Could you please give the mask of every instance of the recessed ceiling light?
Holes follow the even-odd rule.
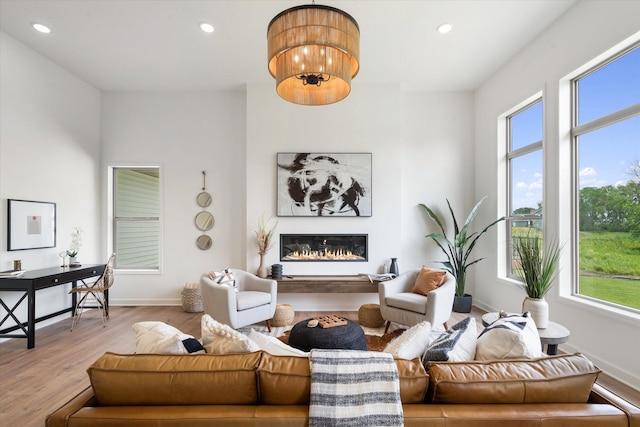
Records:
[[[203,22],[199,24],[201,30],[207,33],[212,33],[214,32],[214,28],[211,24],[204,22]]]
[[[40,23],[31,23],[32,27],[37,31],[41,33],[45,33],[46,34],[51,33],[51,29],[45,25]]]
[[[437,31],[442,34],[445,34],[451,31],[453,27],[452,26],[452,25],[447,23],[443,23],[437,27]]]

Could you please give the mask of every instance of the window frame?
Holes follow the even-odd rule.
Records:
[[[572,278],[570,292],[571,297],[583,302],[587,302],[596,306],[621,313],[626,313],[636,316],[640,314],[640,310],[605,300],[596,298],[586,295],[580,294],[580,238],[579,213],[580,185],[579,138],[590,133],[636,116],[640,116],[640,103],[632,105],[578,125],[579,101],[579,94],[578,85],[580,80],[600,70],[635,49],[640,49],[640,41],[636,40],[625,47],[616,47],[601,55],[597,59],[586,64],[563,80],[568,84],[570,100],[569,125],[569,136],[571,163],[571,252],[571,274]]]
[[[504,227],[505,233],[505,248],[503,255],[505,261],[503,274],[505,278],[509,279],[522,283],[522,279],[512,271],[513,251],[512,228],[515,221],[539,221],[543,224],[541,230],[544,235],[544,188],[542,194],[542,209],[540,214],[522,214],[512,215],[513,209],[512,203],[513,199],[512,189],[513,167],[512,160],[535,152],[540,151],[542,155],[542,161],[543,187],[545,182],[544,171],[545,105],[543,93],[539,92],[524,101],[502,115],[501,120],[503,127],[504,142],[506,151],[504,156],[506,172],[505,213],[506,218]],[[513,138],[512,127],[512,118],[532,107],[540,102],[542,109],[542,130],[541,128],[542,139],[516,149],[512,150],[512,142]]]
[[[122,268],[117,266],[117,253],[114,270],[120,272],[125,272],[128,274],[162,274],[163,266],[163,213],[164,209],[163,196],[163,169],[161,165],[157,164],[126,164],[119,163],[107,165],[107,198],[106,202],[107,206],[107,222],[106,238],[107,246],[107,252],[112,253],[115,251],[116,227],[115,206],[115,180],[116,170],[121,169],[157,169],[159,176],[159,201],[160,207],[158,219],[159,223],[158,264],[158,268]]]

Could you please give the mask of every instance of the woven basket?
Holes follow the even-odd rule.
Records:
[[[270,322],[272,326],[277,327],[287,326],[291,324],[294,319],[295,313],[291,305],[287,304],[277,304],[275,312],[273,317]]]
[[[201,295],[200,286],[198,283],[187,283],[184,287],[181,293],[182,297],[182,307],[185,312],[202,312],[204,311],[202,303],[202,299]]]
[[[380,310],[380,306],[377,304],[364,304],[359,308],[358,313],[358,320],[361,326],[376,328],[384,325],[384,320],[381,314]]]

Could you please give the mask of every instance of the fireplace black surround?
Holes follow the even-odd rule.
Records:
[[[360,262],[368,260],[368,234],[280,234],[280,260],[284,262],[292,261],[299,262]]]

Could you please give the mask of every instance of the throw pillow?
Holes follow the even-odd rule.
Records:
[[[430,292],[438,288],[443,284],[446,273],[446,271],[429,269],[427,266],[423,266],[417,277],[413,287],[412,292],[427,296],[426,295]]]
[[[504,359],[521,358],[536,358],[542,355],[540,339],[536,325],[527,311],[521,315],[511,315],[500,318],[485,328],[478,338],[477,345],[476,360]]]
[[[207,353],[216,354],[244,353],[257,351],[261,350],[256,343],[255,343],[246,336],[227,325],[218,322],[205,313],[201,319],[202,343]]]
[[[453,362],[473,360],[475,355],[477,335],[476,322],[473,317],[468,317],[454,325],[444,332],[428,346],[422,357],[422,363],[426,366],[428,361],[449,361]]]
[[[308,357],[309,353],[297,349],[286,344],[277,338],[260,333],[256,331],[252,327],[249,337],[260,349],[270,354],[277,356],[295,356]]]
[[[228,267],[220,272],[214,271],[209,272],[209,276],[214,283],[231,287],[237,292],[238,290],[237,283],[233,274]]]
[[[410,360],[420,356],[424,353],[425,349],[429,343],[429,339],[431,330],[431,325],[429,321],[424,321],[416,325],[415,325],[390,342],[383,351],[384,352],[392,354],[395,358],[406,359]]]
[[[206,352],[203,347],[197,339],[190,335],[183,333],[174,327],[162,322],[153,321],[135,323],[132,327],[136,335],[136,353],[141,354],[147,353],[154,354],[202,354]]]

